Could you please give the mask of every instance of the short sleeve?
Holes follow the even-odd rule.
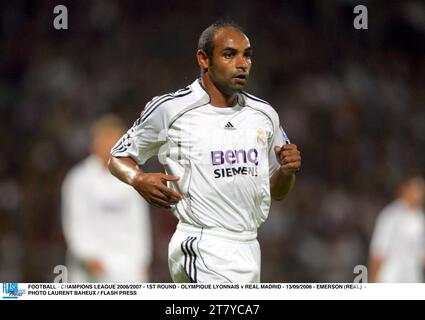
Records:
[[[138,165],[142,165],[153,156],[158,154],[159,149],[165,142],[166,133],[165,122],[160,108],[154,112],[146,116],[146,112],[143,112],[141,116],[114,146],[111,151],[112,156],[117,157],[131,157]]]
[[[269,146],[269,174],[270,178],[280,167],[280,164],[278,160],[274,151],[274,147],[279,146],[280,147],[285,144],[289,144],[290,142],[283,128],[279,125],[279,121],[275,126],[273,134],[271,138],[271,142]]]

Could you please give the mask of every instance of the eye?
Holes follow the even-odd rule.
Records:
[[[224,58],[229,59],[233,57],[234,55],[234,54],[230,52],[226,52],[223,54]]]

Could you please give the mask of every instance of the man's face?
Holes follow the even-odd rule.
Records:
[[[425,196],[425,184],[423,179],[419,177],[417,177],[410,182],[410,193],[413,200],[418,207],[420,207],[423,205]]]
[[[209,60],[208,74],[211,80],[220,91],[227,95],[231,95],[242,90],[247,82],[252,63],[251,60],[252,51],[249,40],[243,33],[233,28],[225,28],[217,31],[214,38],[214,47],[212,56]]]
[[[106,164],[110,155],[110,151],[116,142],[120,139],[123,134],[123,130],[116,128],[104,128],[97,133],[93,139],[92,146],[92,152],[98,156]]]
[[[402,196],[411,206],[417,208],[423,206],[423,205],[425,198],[425,182],[422,177],[415,177],[408,181],[403,184],[401,188]]]

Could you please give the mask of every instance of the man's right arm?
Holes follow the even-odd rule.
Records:
[[[171,209],[171,205],[175,205],[182,199],[181,195],[170,188],[166,187],[165,181],[175,181],[179,180],[179,177],[163,174],[165,173],[145,173],[140,170],[136,162],[130,157],[117,157],[111,156],[108,165],[110,172],[116,177],[125,183],[132,186],[148,203],[158,207]]]
[[[368,275],[368,281],[369,283],[373,283],[378,282],[379,278],[379,274],[381,269],[384,262],[384,259],[376,255],[371,254],[369,258]]]

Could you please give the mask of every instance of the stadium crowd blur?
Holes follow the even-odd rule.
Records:
[[[274,203],[268,221],[259,229],[263,255],[262,282],[353,282],[355,265],[367,264],[368,247],[376,215],[392,197],[396,180],[408,169],[424,174],[425,152],[425,3],[421,1],[361,1],[368,9],[368,30],[355,30],[353,25],[355,1],[227,1],[225,5],[215,1],[167,2],[149,1],[17,1],[3,1],[0,6],[0,264],[0,281],[49,282],[54,280],[53,266],[65,263],[65,248],[60,219],[60,187],[66,171],[88,154],[88,132],[90,124],[104,113],[115,112],[124,118],[129,128],[139,115],[145,103],[154,96],[176,90],[190,83],[199,73],[195,57],[198,36],[203,29],[219,17],[231,17],[244,27],[254,48],[254,64],[247,91],[267,100],[278,110],[282,124],[292,141],[297,144],[303,155],[303,168],[299,174],[295,190],[282,203]],[[170,282],[167,267],[167,245],[177,220],[169,212],[152,208],[154,248],[153,282]],[[69,30],[54,30],[53,25],[53,7],[63,3],[68,9]],[[151,160],[145,170],[158,170],[160,164]]]

